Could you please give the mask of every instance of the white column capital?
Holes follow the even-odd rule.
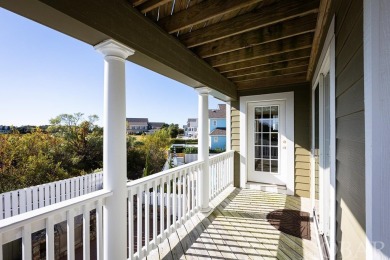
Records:
[[[124,59],[134,54],[135,52],[134,50],[121,43],[118,42],[112,39],[108,39],[94,46],[95,50],[104,55],[105,56],[111,56],[118,57]]]
[[[197,91],[199,95],[208,95],[211,91],[211,89],[207,87],[199,87],[201,88],[196,88],[195,91]]]

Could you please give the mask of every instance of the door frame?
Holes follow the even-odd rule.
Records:
[[[335,18],[334,16],[329,27],[327,35],[314,75],[312,82],[312,90],[311,94],[312,106],[312,113],[311,118],[312,124],[311,159],[311,198],[312,210],[314,210],[315,204],[315,156],[314,152],[315,146],[315,92],[317,85],[319,85],[319,105],[321,105],[323,96],[322,95],[323,75],[329,72],[330,95],[329,99],[330,119],[330,170],[330,182],[329,199],[330,203],[329,208],[329,214],[330,220],[329,227],[330,231],[329,252],[330,259],[335,259],[337,245],[336,244],[336,111],[336,95],[335,91],[336,87],[335,76],[335,34],[334,30],[335,26]],[[320,146],[325,141],[321,139],[321,133],[319,137]],[[319,121],[323,120],[321,113],[321,106],[320,109]],[[320,170],[320,174],[321,174],[321,167]]]
[[[292,155],[287,157],[286,162],[286,169],[288,170],[286,182],[287,194],[291,195],[295,195],[295,188],[294,181],[295,177],[294,164],[295,159],[294,146],[294,91],[286,92],[269,94],[248,96],[240,97],[240,171],[240,187],[245,188],[247,183],[248,169],[247,165],[248,163],[248,120],[247,116],[249,103],[282,100],[286,102],[286,135],[287,145],[286,143],[287,154]]]

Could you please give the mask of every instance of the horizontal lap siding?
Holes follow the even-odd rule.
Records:
[[[258,95],[294,91],[294,130],[295,134],[294,138],[295,146],[295,152],[294,156],[295,160],[295,195],[305,197],[310,197],[310,116],[310,89],[309,85],[302,85],[304,86],[273,88],[275,89],[260,90],[248,92],[241,95]],[[240,148],[239,144],[240,140],[239,136],[240,134],[240,123],[239,102],[232,102],[231,107],[231,117],[232,123],[231,128],[232,148],[236,151],[235,162],[235,184],[237,188],[239,184],[240,166],[240,161],[239,154]]]
[[[336,194],[337,202],[336,209],[338,258],[365,259],[365,183],[364,170],[365,166],[364,113],[364,94],[363,71],[363,4],[362,0],[353,1],[338,1],[334,6],[336,17],[336,138],[336,165],[337,181]]]

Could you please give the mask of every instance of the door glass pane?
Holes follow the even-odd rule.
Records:
[[[255,171],[262,171],[262,160],[260,159],[255,159]]]
[[[255,171],[258,171],[270,173],[278,173],[279,157],[279,106],[263,106],[259,107],[255,107],[254,119],[255,123],[254,143],[255,147],[254,151],[255,161]]]

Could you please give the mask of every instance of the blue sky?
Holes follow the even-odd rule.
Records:
[[[99,116],[101,126],[103,113],[103,57],[93,49],[93,47],[61,33],[0,8],[0,33],[1,37],[0,46],[0,103],[2,108],[0,112],[0,125],[12,125],[17,126],[30,124],[35,125],[49,124],[49,119],[61,114],[81,112],[87,115],[95,114]],[[192,88],[153,72],[130,62],[126,62],[126,87],[127,117],[148,117],[150,121],[185,124],[188,117],[197,117],[197,93]],[[221,101],[210,97],[209,102],[209,108],[216,108]]]

